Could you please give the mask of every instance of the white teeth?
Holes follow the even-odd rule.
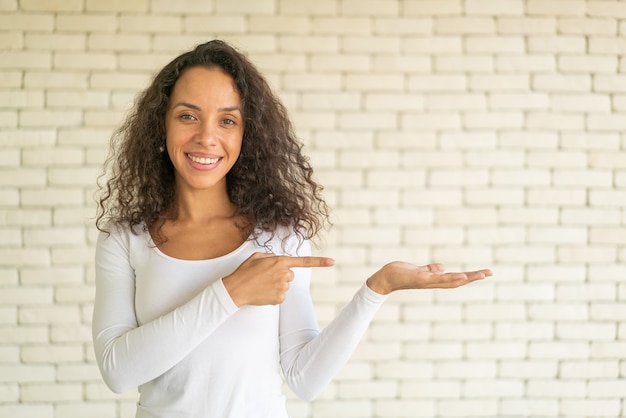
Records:
[[[220,158],[208,158],[198,157],[188,154],[189,159],[197,163],[207,165],[214,164],[218,162]]]

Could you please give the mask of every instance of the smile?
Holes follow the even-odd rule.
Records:
[[[222,157],[210,158],[198,157],[188,154],[187,153],[187,157],[193,162],[205,165],[209,165],[217,163],[221,158]]]

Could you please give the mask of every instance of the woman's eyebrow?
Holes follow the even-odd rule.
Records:
[[[220,108],[219,107],[218,111],[222,112],[226,112],[239,111],[241,114],[241,110],[240,107],[235,105],[236,106],[231,106]]]
[[[172,109],[181,106],[193,109],[194,110],[200,111],[202,110],[199,106],[186,102],[179,102],[172,106]]]
[[[173,109],[180,106],[189,108],[194,110],[201,111],[202,111],[202,108],[196,105],[187,102],[183,102],[181,101],[172,106],[172,110]],[[241,114],[241,108],[236,105],[232,105],[234,106],[230,106],[219,108],[218,111],[221,112],[226,112],[239,111]]]

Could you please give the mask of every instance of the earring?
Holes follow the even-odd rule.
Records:
[[[162,144],[158,149],[160,153],[163,153],[165,150],[165,148]]]

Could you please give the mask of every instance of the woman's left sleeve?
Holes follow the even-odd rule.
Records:
[[[342,368],[350,358],[379,308],[388,296],[375,293],[364,283],[351,300],[340,312],[335,319],[320,332],[318,326],[309,289],[310,285],[311,269],[300,268],[294,269],[295,277],[284,301],[280,307],[280,349],[281,363],[287,384],[298,397],[308,401],[318,396]],[[297,252],[301,256],[310,254],[310,245],[306,241]]]

